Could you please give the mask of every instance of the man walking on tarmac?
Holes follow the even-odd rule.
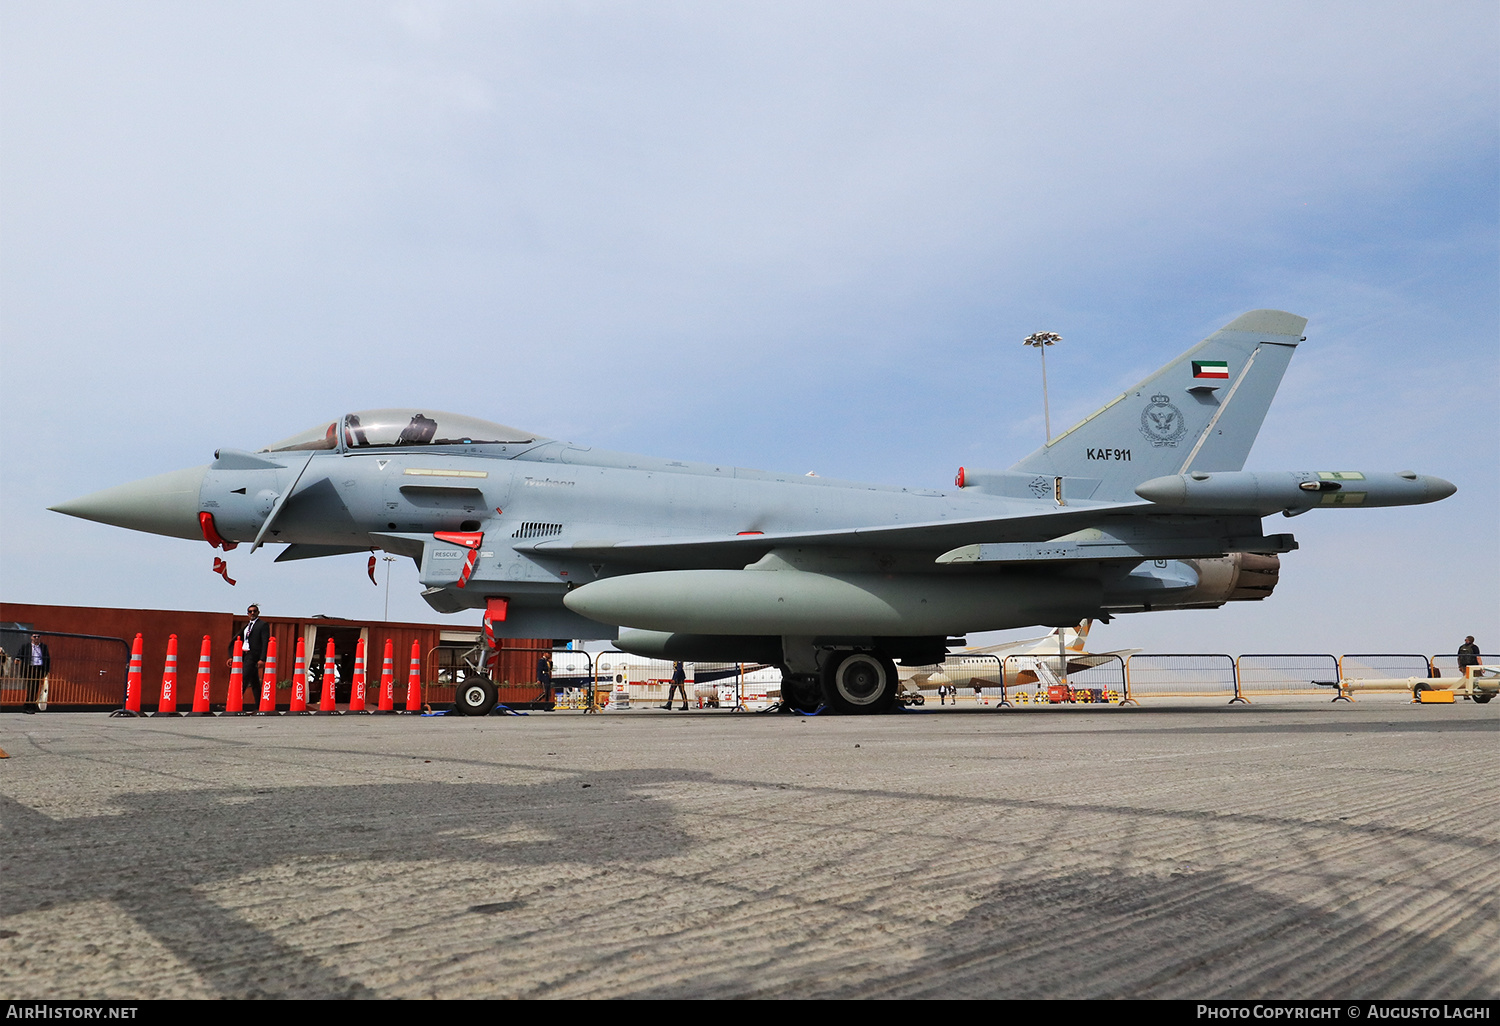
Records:
[[[1461,677],[1466,675],[1466,667],[1481,665],[1480,649],[1475,642],[1474,636],[1467,636],[1463,644],[1459,646],[1457,653],[1458,670]]]
[[[242,651],[243,679],[247,703],[253,703],[258,695],[263,678],[265,662],[269,639],[269,625],[261,619],[258,604],[251,604],[247,610],[249,620],[242,629],[243,647]]]
[[[682,700],[681,712],[688,709],[688,700],[685,685],[685,671],[683,661],[674,661],[671,683],[667,702],[662,708],[670,710],[672,706],[673,696],[681,688]]]

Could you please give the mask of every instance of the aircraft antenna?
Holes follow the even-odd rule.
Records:
[[[1042,353],[1042,376],[1044,407],[1044,418],[1046,434],[1046,443],[1050,444],[1051,435],[1050,428],[1050,411],[1048,405],[1045,363],[1045,348],[1061,342],[1062,338],[1058,333],[1044,331],[1034,333],[1023,340],[1023,345],[1037,348]]]

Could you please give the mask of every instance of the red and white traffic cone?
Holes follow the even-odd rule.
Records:
[[[405,710],[409,714],[422,712],[422,691],[419,641],[414,640],[412,644],[409,669]]]
[[[321,684],[321,694],[317,715],[338,715],[335,700],[335,644],[333,639],[329,637],[325,649],[325,656]]]
[[[209,635],[203,635],[195,685],[193,707],[190,715],[196,717],[211,716],[210,703],[210,691],[212,674],[211,657],[211,639]]]
[[[351,697],[348,712],[365,714],[369,712],[366,708],[366,641],[362,638],[357,642],[353,680],[351,684]]]
[[[260,684],[260,702],[256,715],[277,715],[276,704],[276,662],[277,640],[274,636],[268,640],[263,678]]]
[[[393,639],[387,639],[385,643],[377,714],[394,714],[394,690]]]
[[[296,644],[292,690],[289,706],[288,715],[308,715],[307,702],[307,690],[305,648],[305,638],[299,637]]]
[[[143,635],[139,633],[134,638],[127,675],[127,682],[124,707],[114,715],[133,717],[142,715],[141,707],[143,684]]]
[[[178,649],[178,637],[174,634],[169,637],[161,688],[156,716],[177,716],[176,707]]]
[[[243,708],[244,674],[243,657],[243,637],[236,637],[234,642],[229,689],[226,696],[225,716],[241,716],[246,715]]]

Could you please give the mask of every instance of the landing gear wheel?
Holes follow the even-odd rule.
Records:
[[[839,713],[852,714],[868,714],[886,712],[894,702],[898,687],[898,678],[895,666],[890,659],[870,653],[855,652],[833,657],[827,667],[825,681],[825,692],[832,708]]]
[[[784,671],[782,682],[782,706],[785,711],[812,713],[824,704],[822,690],[819,679],[815,675],[795,674]]]
[[[468,716],[487,716],[495,707],[498,697],[498,691],[495,684],[487,677],[471,677],[458,687],[455,699],[455,709],[462,714]]]

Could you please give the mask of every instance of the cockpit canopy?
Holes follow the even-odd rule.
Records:
[[[539,438],[533,433],[471,417],[432,410],[422,411],[407,409],[378,409],[350,413],[333,422],[322,424],[259,450],[263,452],[276,452],[338,449],[342,433],[343,447],[350,450],[383,447],[530,443]]]

